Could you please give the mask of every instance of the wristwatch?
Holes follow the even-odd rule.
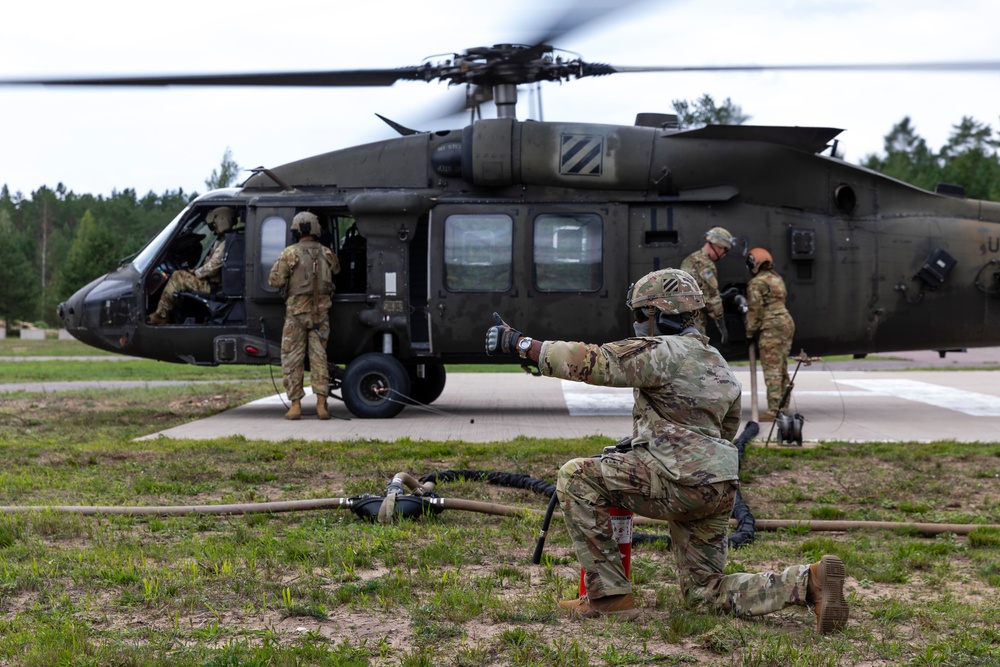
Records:
[[[532,345],[533,339],[526,336],[522,336],[515,345],[521,358],[527,359]]]

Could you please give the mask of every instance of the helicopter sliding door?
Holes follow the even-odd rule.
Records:
[[[432,351],[454,361],[480,361],[484,353],[482,333],[493,321],[492,312],[500,313],[510,324],[537,338],[571,338],[598,342],[622,336],[620,324],[610,308],[609,295],[623,295],[627,282],[625,243],[627,214],[624,207],[601,205],[490,206],[482,205],[440,205],[434,209],[430,223],[429,280],[428,306]]]
[[[628,207],[604,204],[599,206],[559,205],[532,206],[527,209],[522,267],[525,296],[509,310],[528,334],[540,339],[580,340],[595,343],[616,340],[628,335],[623,301],[628,283],[627,259]]]

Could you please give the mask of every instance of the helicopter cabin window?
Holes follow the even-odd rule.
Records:
[[[536,288],[541,291],[589,292],[599,290],[603,281],[603,225],[601,217],[597,214],[584,213],[580,214],[543,214],[535,218],[533,250],[534,254],[534,275]]]
[[[458,214],[446,217],[444,225],[445,286],[451,291],[490,292],[501,292],[510,289],[512,282],[513,221],[510,216],[499,214]]]
[[[263,288],[270,292],[278,292],[268,284],[268,277],[273,266],[286,245],[286,239],[288,224],[282,216],[270,216],[263,220],[260,226],[260,262],[258,274],[261,278]]]

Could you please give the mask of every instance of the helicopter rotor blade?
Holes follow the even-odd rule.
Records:
[[[966,61],[958,62],[886,63],[823,64],[751,65],[698,66],[620,66],[597,63],[582,63],[580,77],[605,75],[619,73],[641,73],[724,72],[806,71],[911,71],[916,72],[935,71],[950,72],[1000,71],[1000,61]]]
[[[578,0],[560,14],[548,27],[540,31],[527,42],[537,47],[563,40],[569,34],[582,29],[606,17],[613,12],[625,11],[630,5],[637,4],[646,0]]]
[[[390,86],[400,80],[424,80],[427,67],[405,67],[388,69],[315,71],[311,72],[271,72],[224,74],[83,77],[77,78],[52,78],[0,80],[0,84],[9,85],[94,86],[147,87],[154,86],[212,86],[231,87],[242,86],[265,87],[269,86],[298,87]]]

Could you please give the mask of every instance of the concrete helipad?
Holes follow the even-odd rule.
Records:
[[[320,421],[313,416],[313,398],[305,399],[306,416],[300,421],[284,421],[284,397],[272,396],[205,419],[146,436],[203,439],[241,435],[248,438],[278,441],[289,439],[346,440],[354,439],[501,442],[518,437],[582,437],[596,434],[618,439],[630,433],[631,390],[595,387],[517,373],[452,373],[442,395],[430,408],[406,407],[400,415],[390,420],[355,419],[338,401],[330,401],[334,420]],[[804,415],[803,437],[807,441],[928,441],[948,439],[967,441],[1000,441],[1000,371],[984,370],[1000,367],[1000,347],[954,352],[886,352],[872,358],[802,366],[795,379],[790,411]],[[52,392],[101,387],[180,384],[174,381],[81,382],[43,382],[0,385],[0,392]],[[750,420],[749,371],[745,364],[734,369],[744,388],[743,421]],[[766,405],[762,378],[758,369],[758,396],[762,411]],[[762,438],[767,434],[770,424],[762,424]],[[119,357],[97,357],[94,361],[115,360]],[[16,357],[1,360],[24,360]]]
[[[370,420],[353,418],[340,402],[332,401],[333,420],[321,421],[312,416],[313,398],[303,400],[305,414],[301,421],[284,421],[283,397],[265,398],[200,421],[172,428],[146,437],[211,438],[241,435],[251,439],[394,440],[401,438],[434,441],[461,440],[479,442],[504,441],[519,437],[582,437],[597,434],[617,439],[630,433],[631,390],[603,388],[515,373],[458,373],[450,375],[443,395],[428,409],[408,407],[394,419]],[[950,439],[964,442],[1000,440],[1000,371],[839,371],[814,367],[797,375],[790,410],[804,415],[803,437],[808,441],[929,441]],[[743,420],[750,419],[749,371],[744,367],[735,371],[744,387]],[[760,406],[766,406],[762,378],[758,377]],[[765,436],[770,425],[765,423],[761,427]]]

